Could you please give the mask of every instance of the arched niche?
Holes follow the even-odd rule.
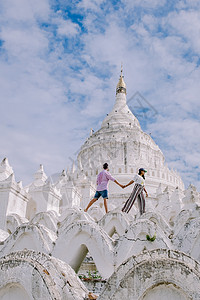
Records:
[[[3,300],[28,300],[32,299],[28,294],[22,285],[15,283],[9,283],[11,284],[7,284],[0,289],[0,299]]]
[[[141,298],[141,300],[163,300],[167,300],[171,299],[176,300],[189,300],[189,299],[183,291],[183,290],[179,288],[173,284],[167,283],[160,283],[160,284],[156,286],[151,288],[145,292],[145,293]]]

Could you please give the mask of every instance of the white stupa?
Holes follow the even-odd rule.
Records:
[[[129,108],[126,101],[126,86],[121,69],[121,74],[116,89],[116,96],[115,103],[112,110],[103,121],[100,129],[95,132],[91,131],[90,135],[81,148],[77,158],[77,169],[72,168],[70,175],[70,179],[79,190],[80,194],[84,195],[81,202],[85,205],[93,195],[96,185],[96,176],[102,169],[103,163],[107,162],[109,165],[109,169],[113,176],[121,183],[128,183],[138,171],[141,166],[148,171],[146,177],[146,185],[150,198],[155,199],[157,195],[158,188],[164,190],[167,186],[170,191],[177,187],[182,191],[184,190],[184,184],[179,174],[175,171],[169,169],[165,163],[165,159],[163,153],[153,140],[150,135],[142,131],[138,120]],[[111,182],[109,185],[109,197],[112,208],[121,204],[129,195],[132,187],[123,190],[118,186]],[[85,189],[89,189],[86,193]]]

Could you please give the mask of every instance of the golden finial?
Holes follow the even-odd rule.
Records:
[[[125,93],[126,95],[126,85],[123,79],[124,78],[123,73],[123,65],[121,62],[121,72],[119,81],[116,88],[116,94],[119,93]]]

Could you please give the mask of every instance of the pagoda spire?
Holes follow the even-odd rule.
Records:
[[[121,73],[120,77],[123,77],[123,65],[121,61]]]
[[[126,95],[126,85],[123,78],[124,78],[123,73],[123,66],[121,62],[121,72],[120,76],[119,81],[116,88],[116,94],[121,93],[125,93]]]

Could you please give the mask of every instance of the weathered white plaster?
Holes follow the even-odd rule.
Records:
[[[0,228],[4,230],[6,230],[6,220],[8,215],[12,214],[16,214],[23,218],[27,215],[26,214],[27,204],[30,198],[30,197],[22,186],[21,182],[16,182],[15,180],[14,173],[9,173],[6,169],[11,170],[11,168],[8,163],[7,159],[4,159],[1,164],[0,168],[1,174],[0,178],[6,178],[2,180],[0,180],[0,201],[1,205],[0,214]],[[5,169],[1,167],[5,165]],[[10,174],[8,178],[7,176]]]
[[[164,283],[152,288],[148,291],[147,291],[145,295],[142,299],[145,300],[161,300],[159,299],[166,300],[172,299],[175,300],[187,300],[188,298],[184,292],[179,288],[176,287],[172,284],[166,283],[165,285]]]
[[[0,229],[0,243],[2,243],[9,237],[9,233]]]
[[[0,181],[4,181],[5,180],[9,177],[10,177],[11,174],[13,174],[13,170],[11,166],[10,166],[7,158],[4,158],[0,164]]]
[[[52,253],[53,256],[58,257],[63,260],[67,262],[74,270],[78,271],[81,264],[86,255],[88,250],[91,254],[99,271],[103,276],[107,278],[111,275],[114,270],[113,259],[113,250],[112,239],[107,235],[105,231],[93,222],[93,223],[86,221],[79,221],[72,224],[66,228],[61,228],[59,235]],[[65,251],[62,250],[65,249]]]
[[[7,214],[6,223],[6,230],[10,233],[14,232],[18,226],[19,226],[24,223],[28,223],[30,221],[24,217],[22,217],[17,214],[9,214],[8,216]]]
[[[15,232],[8,237],[3,244],[1,249],[0,252],[0,257],[8,254],[12,251],[16,251],[20,250],[29,249],[46,253],[50,253],[52,250],[53,244],[58,236],[52,231],[51,231],[46,227],[42,225],[23,224],[17,228]]]
[[[27,212],[27,216],[29,219],[33,217],[36,213],[54,210],[58,215],[60,212],[60,207],[61,195],[59,190],[49,181],[47,181],[47,177],[45,173],[42,165],[41,164],[39,169],[35,174],[34,178],[35,178],[34,182],[29,186],[26,188],[28,192],[31,197],[31,199],[28,206]]]
[[[193,259],[181,252],[161,249],[157,249],[149,252],[143,252],[138,256],[134,256],[130,258],[120,266],[114,274],[110,278],[105,286],[105,288],[99,298],[99,300],[111,300],[125,299],[130,300],[169,299],[173,299],[177,300],[182,299],[191,299],[196,300],[200,298],[200,265]]]
[[[30,224],[36,224],[43,225],[52,231],[55,232],[57,231],[58,217],[57,213],[54,211],[48,211],[46,212],[42,212],[35,215],[30,222]]]
[[[0,261],[0,293],[1,299],[7,300],[8,299],[18,300],[25,299],[50,300],[54,299],[59,300],[83,300],[89,293],[71,268],[67,264],[47,255],[38,252],[30,251],[23,251],[21,252],[16,252],[4,257]]]

